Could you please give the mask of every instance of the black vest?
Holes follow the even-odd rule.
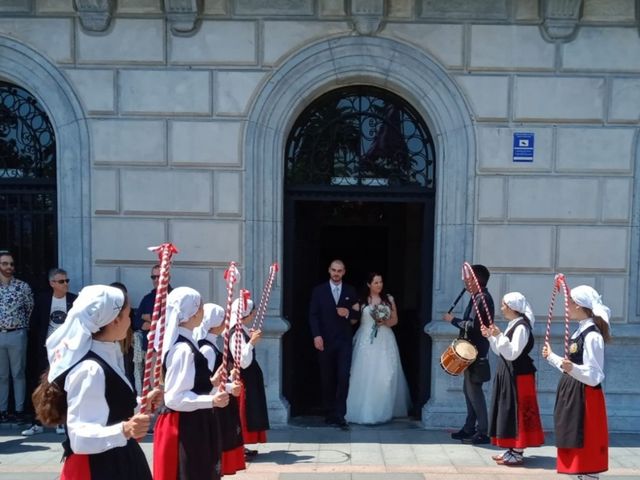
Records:
[[[506,334],[507,338],[511,341],[516,328],[520,325],[524,325],[529,334],[527,343],[519,356],[515,360],[511,361],[514,375],[522,375],[537,372],[533,361],[529,355],[534,346],[535,341],[531,327],[530,322],[523,317],[517,321],[512,329]]]
[[[212,385],[210,379],[210,372],[208,366],[208,362],[206,358],[191,341],[179,334],[174,345],[178,343],[184,343],[188,345],[191,350],[194,357],[195,376],[194,381],[194,385],[191,391],[200,395],[205,395],[210,393],[212,389]],[[166,356],[163,365],[163,371],[166,375]]]
[[[600,332],[595,325],[591,325],[591,326],[584,330],[577,338],[570,341],[569,346],[569,360],[576,364],[581,365],[583,364],[584,342],[585,338],[587,334],[593,331]]]

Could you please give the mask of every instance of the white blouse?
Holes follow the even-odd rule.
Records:
[[[215,363],[217,358],[217,354],[216,350],[209,345],[205,344],[200,347],[200,352],[204,355],[207,360],[209,370],[213,372],[214,371]],[[217,336],[210,333],[204,338],[214,344],[216,344]],[[230,394],[233,387],[232,383],[228,382],[225,386],[225,391]],[[216,392],[216,388],[212,388],[212,393]]]
[[[577,380],[590,386],[598,386],[604,379],[604,341],[602,335],[598,332],[589,332],[584,339],[583,360],[583,365],[573,364],[573,368],[568,374]],[[572,334],[571,339],[575,339],[585,330],[594,324],[593,319],[590,318],[580,321],[578,329]],[[553,353],[547,357],[547,361],[552,365],[562,371],[561,366],[564,357]]]
[[[125,446],[127,441],[123,431],[122,422],[110,426],[106,426],[109,414],[109,409],[105,396],[106,383],[104,370],[95,361],[85,360],[71,369],[65,381],[64,389],[67,393],[67,428],[72,450],[78,454],[94,454],[103,452],[113,448]],[[98,355],[122,377],[131,388],[130,384],[124,372],[124,363],[119,343],[115,342],[102,342],[93,340],[90,350]]]
[[[512,361],[518,358],[525,348],[529,338],[529,329],[522,325],[516,326],[510,341],[506,334],[514,329],[514,325],[523,317],[517,317],[509,322],[504,332],[500,332],[497,336],[490,336],[489,338],[490,346],[493,352],[498,355],[502,355],[507,361]]]
[[[213,408],[213,396],[209,394],[196,394],[190,390],[194,387],[195,379],[195,370],[194,357],[192,351],[188,345],[183,342],[178,342],[172,346],[166,356],[166,366],[164,400],[166,406],[173,410],[187,412],[208,408]],[[197,345],[192,336],[192,331],[183,327],[178,327],[178,333],[187,339],[198,349]]]
[[[246,369],[252,363],[253,359],[253,353],[254,347],[251,343],[246,341],[244,335],[242,335],[241,340],[241,353],[240,366],[242,369]],[[235,352],[236,340],[235,327],[231,332],[231,336],[229,344],[230,354],[234,354],[232,353]]]

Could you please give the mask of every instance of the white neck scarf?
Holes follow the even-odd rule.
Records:
[[[593,313],[594,316],[600,317],[608,324],[610,324],[610,309],[602,303],[601,297],[595,289],[587,285],[581,285],[571,289],[570,296],[576,304],[582,307],[590,309]]]
[[[82,359],[90,349],[92,341],[92,335],[111,322],[118,316],[124,305],[125,301],[124,293],[118,288],[102,285],[91,285],[82,289],[67,315],[65,322],[47,339],[46,344],[50,368],[48,376],[49,383],[72,367]]]
[[[240,314],[241,318],[240,319],[243,329],[247,332],[249,331],[248,327],[242,323],[242,319],[249,315],[253,311],[254,303],[252,299],[248,299],[246,303],[246,307]],[[230,321],[230,329],[234,328],[234,327],[238,321],[237,315],[239,299],[237,299],[232,302]]]
[[[179,287],[172,290],[167,297],[167,301],[165,319],[165,329],[162,347],[162,363],[168,352],[175,342],[178,336],[178,331],[179,325],[187,321],[197,313],[201,304],[201,296],[197,291],[189,287]],[[159,336],[155,336],[155,346],[156,352],[159,348]]]
[[[193,333],[193,337],[196,342],[206,338],[210,329],[220,326],[224,319],[224,309],[219,305],[211,303],[207,303],[203,305],[204,311],[203,320],[200,326],[194,329]]]
[[[511,292],[504,295],[503,301],[508,307],[517,312],[524,315],[529,319],[532,329],[535,323],[535,318],[531,307],[524,295],[519,292]]]

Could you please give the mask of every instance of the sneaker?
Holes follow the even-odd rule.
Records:
[[[64,425],[60,425],[56,426],[56,434],[65,434],[65,430]]]
[[[491,459],[497,462],[501,461],[507,453],[508,453],[511,451],[510,449],[493,456],[492,455]]]
[[[475,431],[473,432],[468,432],[463,429],[465,428],[463,428],[457,432],[451,433],[451,438],[455,440],[462,440],[467,438],[471,438],[475,433]]]
[[[475,445],[482,444],[489,444],[490,442],[490,438],[486,435],[477,432],[472,436],[462,439],[462,442],[466,444],[471,444]]]
[[[36,424],[33,424],[31,427],[21,432],[21,435],[28,436],[32,436],[36,434],[42,433],[44,432],[44,428],[43,427]]]
[[[518,466],[524,464],[523,455],[515,452],[511,450],[511,451],[507,452],[500,461],[497,461],[498,464],[508,466]]]

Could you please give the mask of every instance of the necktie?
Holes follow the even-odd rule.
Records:
[[[335,303],[338,304],[340,294],[339,290],[339,286],[334,286],[333,289],[333,295]]]

